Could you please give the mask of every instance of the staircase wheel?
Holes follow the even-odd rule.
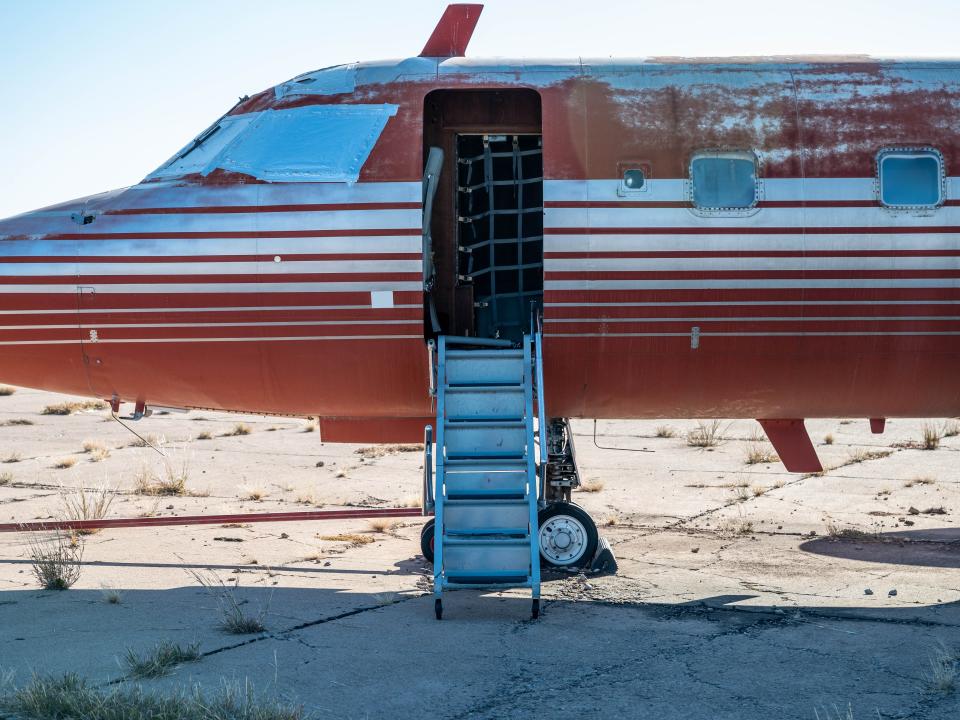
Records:
[[[599,534],[595,523],[587,512],[574,503],[558,502],[549,505],[538,513],[539,543],[542,567],[573,568],[589,566],[596,552],[599,539]]]
[[[442,600],[438,598],[435,601],[435,614],[437,620],[442,620],[443,609],[442,606]]]
[[[427,561],[432,564],[434,559],[434,544],[435,538],[434,533],[435,521],[432,517],[423,526],[420,537],[420,546],[422,554]]]
[[[537,620],[540,616],[540,599],[533,599],[532,603],[531,616],[531,620]]]

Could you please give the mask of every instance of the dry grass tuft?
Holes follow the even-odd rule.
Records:
[[[303,432],[307,433],[316,432],[319,428],[319,421],[315,418],[309,418],[305,424],[303,428]]]
[[[604,517],[601,522],[602,526],[611,527],[618,525],[619,521],[618,516],[610,514]]]
[[[392,530],[397,526],[398,522],[388,518],[374,518],[368,524],[370,531],[376,533],[387,533]]]
[[[186,494],[186,484],[189,477],[189,467],[186,461],[178,465],[168,461],[164,466],[164,477],[160,476],[147,465],[142,465],[135,475],[134,492],[139,495],[156,496],[181,496]]]
[[[398,593],[394,592],[382,592],[380,593],[376,593],[372,596],[378,605],[384,606],[393,604],[398,601]]]
[[[823,440],[824,444],[829,445],[833,445],[835,440],[833,435],[829,433],[825,435]]]
[[[154,433],[147,433],[141,437],[137,437],[129,443],[128,447],[134,447],[143,448],[147,447],[162,448],[166,441],[166,439],[163,435]]]
[[[41,412],[42,415],[51,415],[64,416],[74,414],[82,411],[95,410],[104,410],[109,407],[107,403],[97,400],[90,400],[86,401],[80,401],[66,402],[49,405],[44,407]]]
[[[89,454],[91,462],[99,462],[110,456],[110,450],[106,444],[100,441],[90,440],[83,441],[83,448],[84,452]]]
[[[192,570],[187,571],[202,586],[216,598],[220,615],[220,629],[232,634],[254,634],[266,631],[265,619],[269,611],[270,599],[256,614],[248,614],[244,608],[248,601],[238,598],[239,581],[235,584],[228,585],[210,570],[205,574]]]
[[[821,717],[820,711],[815,708],[815,720],[855,720],[852,708],[849,704],[845,712],[840,710],[835,704],[832,708],[822,707],[824,713]]]
[[[10,386],[4,385],[0,385],[0,396],[8,396],[12,395],[16,392],[16,388]]]
[[[260,501],[267,497],[269,493],[261,487],[249,487],[244,490],[240,499],[254,501]]]
[[[422,444],[389,444],[387,445],[375,445],[358,448],[354,452],[365,459],[373,459],[394,454],[412,452],[422,452],[424,448]]]
[[[61,499],[63,506],[62,518],[69,521],[82,521],[101,520],[105,518],[114,499],[113,494],[105,487],[89,491],[82,489],[72,492],[63,492]],[[83,529],[73,531],[80,535],[88,535],[96,533],[100,529]]]
[[[852,527],[844,527],[829,520],[826,524],[826,531],[828,536],[835,539],[858,540],[866,540],[876,538],[876,533],[866,531]]]
[[[343,468],[337,470],[334,476],[336,478],[342,479],[347,477],[347,469]]]
[[[416,495],[407,496],[400,501],[400,506],[408,508],[421,507],[422,505],[422,500],[420,496]]]
[[[932,485],[936,483],[936,479],[929,477],[916,477],[906,482],[903,486],[908,488],[917,485]]]
[[[924,423],[921,428],[922,440],[922,448],[925,450],[935,450],[939,447],[942,435],[940,430],[934,423]]]
[[[947,438],[954,437],[960,435],[960,423],[956,420],[952,419],[946,421],[942,430],[942,437]]]
[[[707,448],[714,447],[720,444],[722,437],[721,420],[713,420],[709,422],[698,421],[697,427],[687,433],[686,441],[689,446],[701,448]]]
[[[753,485],[750,489],[754,497],[759,497],[766,493],[769,489],[764,486],[758,485]]]
[[[744,502],[750,498],[751,494],[748,489],[748,485],[745,483],[741,484],[738,484],[733,488],[736,502]]]
[[[716,530],[720,535],[730,537],[747,535],[753,532],[753,522],[742,517],[737,518],[728,518],[721,521],[717,526]]]
[[[72,586],[80,577],[83,546],[76,537],[56,531],[53,536],[42,540],[30,539],[29,552],[32,572],[41,587],[47,590],[65,590]]]
[[[3,463],[11,464],[19,462],[23,459],[21,453],[13,451],[4,456]]]
[[[209,440],[213,438],[212,432],[208,431],[202,431],[197,435],[196,440]]]
[[[779,457],[771,446],[758,443],[752,443],[747,446],[744,460],[747,465],[775,463],[779,461]]]
[[[131,677],[141,679],[162,677],[169,674],[176,667],[184,663],[198,661],[201,657],[199,650],[199,643],[192,644],[185,647],[165,640],[141,657],[131,649],[127,649],[124,662]]]
[[[893,450],[870,450],[859,448],[850,452],[845,463],[836,467],[841,467],[844,465],[856,464],[872,460],[881,459],[890,456]]]
[[[83,718],[89,720],[257,720],[303,720],[302,709],[285,706],[276,701],[260,702],[249,682],[243,685],[227,684],[215,695],[204,695],[198,687],[166,694],[146,691],[138,685],[111,686],[104,688],[92,686],[78,675],[70,673],[62,676],[34,676],[28,684],[0,698],[0,715],[45,720]]]
[[[104,602],[108,604],[117,605],[122,604],[123,595],[121,590],[107,586],[104,586],[101,590],[101,594]]]
[[[240,422],[242,423],[236,423],[230,431],[223,433],[222,437],[245,436],[251,434],[253,430],[250,425]]]
[[[957,678],[957,656],[941,645],[934,649],[929,659],[930,670],[923,675],[928,687],[932,691],[943,693],[949,693],[955,689]]]
[[[671,426],[667,425],[656,426],[655,432],[655,436],[659,438],[671,438],[675,437],[677,433],[675,428]]]
[[[344,542],[348,543],[350,547],[357,547],[375,542],[374,538],[368,535],[344,533],[333,535],[318,535],[319,539],[327,541],[340,542]]]
[[[55,469],[67,469],[71,468],[76,464],[77,460],[76,458],[71,456],[56,461],[52,467]]]
[[[0,486],[8,485],[13,482],[14,477],[12,473],[8,472],[0,472]]]
[[[28,419],[22,418],[15,418],[10,420],[0,423],[0,425],[5,426],[30,426],[34,425],[34,422]]]
[[[582,481],[578,489],[582,492],[591,493],[597,493],[602,491],[606,485],[602,480],[592,479]]]

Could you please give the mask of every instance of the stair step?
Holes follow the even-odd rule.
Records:
[[[527,449],[527,431],[525,423],[504,421],[459,423],[447,421],[443,429],[443,440],[448,457],[523,457]]]
[[[522,352],[509,350],[497,350],[495,351],[447,351],[445,366],[445,377],[440,378],[441,382],[449,386],[462,385],[466,386],[479,385],[522,385],[524,377],[524,362]]]
[[[445,411],[448,420],[484,420],[513,419],[522,420],[525,412],[525,397],[522,385],[481,385],[447,387],[445,393]]]
[[[444,478],[445,494],[448,499],[461,498],[525,498],[527,491],[527,460],[465,459],[446,458],[445,463],[445,471]]]
[[[469,499],[457,499],[447,498],[444,504],[443,515],[443,529],[449,535],[488,535],[492,534],[513,535],[528,535],[530,526],[530,511],[528,503],[523,498],[511,500]]]
[[[530,538],[460,538],[445,536],[443,540],[443,557],[444,571],[452,582],[456,576],[479,576],[486,577],[507,575],[525,578],[529,577],[531,561]]]

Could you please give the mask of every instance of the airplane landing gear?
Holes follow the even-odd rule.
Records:
[[[599,537],[597,526],[591,517],[580,507],[574,503],[557,502],[549,505],[539,512],[539,542],[542,565],[557,568],[570,568],[588,566],[596,553]]]
[[[559,568],[576,568],[589,566],[597,551],[599,536],[597,526],[589,514],[578,505],[566,502],[556,502],[549,505],[538,513],[541,566]],[[420,550],[427,562],[432,563],[434,558],[434,519],[432,518],[423,525],[420,538]]]

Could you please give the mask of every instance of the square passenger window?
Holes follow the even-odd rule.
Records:
[[[690,167],[690,178],[692,189],[692,200],[695,208],[705,210],[747,209],[756,206],[758,195],[757,168],[756,156],[749,152],[714,152],[712,153],[699,153],[693,157]]]
[[[943,172],[942,161],[939,153],[932,150],[889,150],[880,153],[878,160],[880,183],[880,199],[883,206],[906,208],[935,207],[941,203]]]

